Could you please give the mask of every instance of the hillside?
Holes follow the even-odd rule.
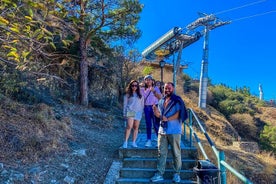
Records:
[[[39,184],[57,184],[76,183],[80,184],[89,183],[103,183],[106,175],[112,162],[118,158],[118,151],[123,139],[123,123],[121,119],[114,115],[118,113],[92,108],[84,108],[70,104],[57,105],[53,107],[42,104],[32,106],[20,104],[2,96],[1,95],[0,116],[0,134],[1,138],[0,151],[0,183],[28,184],[32,183]]]
[[[118,159],[118,149],[121,145],[123,139],[124,129],[124,124],[120,115],[122,110],[114,108],[110,111],[94,108],[84,108],[76,105],[63,103],[52,106],[48,106],[44,104],[31,105],[21,104],[1,95],[0,116],[1,123],[0,126],[1,145],[0,154],[0,183],[10,182],[27,184],[32,183],[46,184],[71,183],[103,183],[107,172],[113,160]],[[223,115],[209,106],[207,111],[203,111],[197,108],[195,95],[192,91],[183,96],[187,106],[194,109],[200,119],[205,123],[205,127],[218,148],[225,151],[227,162],[236,168],[255,183],[276,183],[276,162],[272,154],[267,152],[255,153],[242,149],[234,144],[240,135],[240,131],[235,128]],[[275,108],[261,108],[257,116],[264,121],[268,119],[273,119],[276,112]],[[229,174],[229,183],[240,183],[237,179]],[[206,147],[207,152],[211,155],[211,149]]]
[[[274,127],[276,127],[276,121],[275,116],[276,112],[276,108],[272,107],[259,107],[254,116],[254,118],[247,114],[236,114],[232,116],[231,122],[227,120],[223,114],[219,112],[211,106],[208,105],[207,109],[204,111],[197,107],[198,95],[195,91],[192,90],[189,92],[182,96],[187,105],[195,111],[202,122],[211,138],[215,143],[218,149],[224,151],[226,156],[226,161],[235,168],[242,174],[249,178],[254,183],[276,183],[276,164],[275,155],[271,152],[261,150],[259,144],[259,137],[260,131],[262,131],[264,122],[269,122]],[[228,172],[228,182],[233,183],[239,183],[235,176]],[[207,151],[208,155],[214,155],[212,149],[209,147],[204,147]],[[216,159],[214,156],[210,159],[216,164]],[[202,140],[206,140],[204,135],[199,136]],[[207,141],[202,141],[204,142],[208,145]]]

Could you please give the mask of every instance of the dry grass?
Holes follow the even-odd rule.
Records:
[[[1,120],[0,129],[0,159],[1,161],[5,160],[6,161],[10,159],[22,159],[24,162],[35,161],[40,157],[51,153],[59,151],[66,150],[67,146],[61,141],[65,138],[70,138],[71,136],[70,126],[71,122],[68,118],[65,117],[59,120],[57,120],[51,107],[44,104],[40,104],[36,106],[27,106],[10,100],[2,97],[2,103],[0,106],[0,122]]]
[[[226,162],[233,167],[237,171],[249,179],[254,183],[265,183],[263,184],[275,183],[276,179],[275,170],[276,172],[276,161],[273,154],[267,153],[256,154],[245,152],[242,150],[229,146],[223,146],[217,145],[218,150],[224,151],[226,158]],[[217,166],[217,159],[211,147],[206,145],[208,145],[207,141],[202,141],[202,143],[209,160]],[[232,184],[239,184],[243,183],[241,180],[227,169],[227,183]],[[200,151],[198,159],[205,159]]]
[[[233,126],[237,131],[243,140],[248,141],[253,141],[251,140],[257,141],[259,140],[258,136],[260,133],[259,129],[255,120],[251,115],[247,114],[232,114],[230,118],[231,123]]]
[[[271,174],[275,173],[276,167],[276,159],[275,154],[271,152],[267,152],[263,151],[262,153],[256,155],[258,159],[262,161],[262,162],[265,166],[265,168],[264,172],[270,175],[273,175]]]
[[[259,108],[260,113],[256,115],[256,117],[261,119],[262,121],[266,122],[272,126],[276,126],[276,108],[272,107],[263,107]]]

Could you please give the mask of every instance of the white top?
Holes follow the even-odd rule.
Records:
[[[141,98],[138,97],[137,93],[134,93],[133,96],[129,97],[127,96],[129,95],[125,95],[124,97],[123,110],[123,115],[126,116],[127,111],[142,112],[143,112],[144,106],[144,99],[143,94]]]

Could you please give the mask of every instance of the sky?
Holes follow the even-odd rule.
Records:
[[[249,87],[252,95],[259,96],[259,84],[262,84],[264,100],[276,99],[276,0],[241,0],[237,1],[221,0],[140,0],[144,7],[138,27],[142,30],[142,35],[136,44],[137,49],[141,52],[173,27],[185,28],[189,24],[199,18],[198,12],[209,14],[213,14],[222,21],[230,21],[232,23],[213,29],[209,34],[208,76],[211,80],[213,84],[225,84],[233,89],[245,87]],[[183,71],[191,77],[199,79],[200,77],[204,38],[202,37],[198,41],[183,49],[182,53],[181,64],[188,64],[188,68]],[[171,62],[170,58],[165,62]]]

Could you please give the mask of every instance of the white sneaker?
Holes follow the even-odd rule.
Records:
[[[127,148],[128,142],[126,140],[123,144],[123,148]]]
[[[158,173],[154,173],[156,174],[151,178],[152,183],[153,182],[163,181],[164,179],[162,175]]]
[[[133,141],[132,146],[132,147],[137,148],[138,147],[135,141],[134,143]]]
[[[152,146],[151,141],[152,140],[148,140],[145,145],[145,147],[151,147]]]
[[[179,174],[175,173],[173,177],[173,182],[177,183],[181,182],[181,179]]]

